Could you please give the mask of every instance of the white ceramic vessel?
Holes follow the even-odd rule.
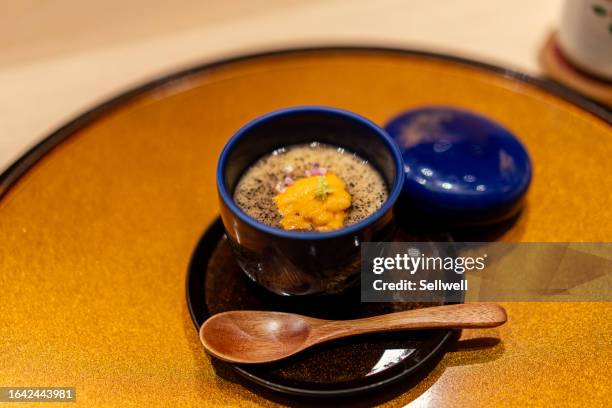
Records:
[[[565,56],[575,65],[581,69],[597,76],[612,80],[612,0],[565,0],[561,23],[559,30],[559,44]]]

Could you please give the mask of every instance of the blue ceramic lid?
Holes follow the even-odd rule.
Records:
[[[508,219],[518,212],[531,179],[531,162],[525,149],[513,134],[496,122],[475,113],[450,107],[438,106],[420,108],[402,113],[390,121],[385,128],[400,148],[403,157],[406,178],[399,210],[414,214],[414,210],[426,215],[428,219],[452,224],[469,225],[491,224]]]

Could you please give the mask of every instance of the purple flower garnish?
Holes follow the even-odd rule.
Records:
[[[316,162],[312,164],[312,168],[310,170],[306,171],[306,175],[309,176],[313,175],[314,176],[321,176],[326,174],[327,173],[327,169],[325,167],[321,167],[319,163],[317,162]]]

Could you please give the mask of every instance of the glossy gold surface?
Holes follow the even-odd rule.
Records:
[[[120,107],[78,132],[40,161],[0,200],[0,386],[76,386],[78,405],[89,406],[266,406],[293,401],[274,397],[275,403],[251,390],[218,377],[203,351],[185,305],[184,280],[189,258],[199,236],[218,213],[214,176],[217,157],[226,139],[245,122],[269,110],[299,104],[326,104],[354,110],[381,124],[403,109],[426,104],[450,104],[480,111],[507,126],[525,142],[534,162],[534,178],[525,213],[501,238],[508,241],[609,241],[612,237],[612,130],[609,125],[572,105],[531,86],[463,65],[394,54],[350,53],[290,54],[239,62],[205,71],[148,93]],[[505,303],[510,322],[497,329],[464,332],[462,339],[421,382],[412,388],[397,386],[378,398],[392,407],[412,402],[418,406],[567,405],[606,405],[610,394],[612,350],[612,306],[608,303]]]

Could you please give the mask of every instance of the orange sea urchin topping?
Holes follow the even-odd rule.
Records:
[[[280,224],[284,230],[310,230],[327,231],[340,228],[344,225],[347,210],[351,204],[351,195],[346,191],[344,182],[336,175],[332,173],[307,177],[297,180],[274,198],[275,203],[282,217]]]

